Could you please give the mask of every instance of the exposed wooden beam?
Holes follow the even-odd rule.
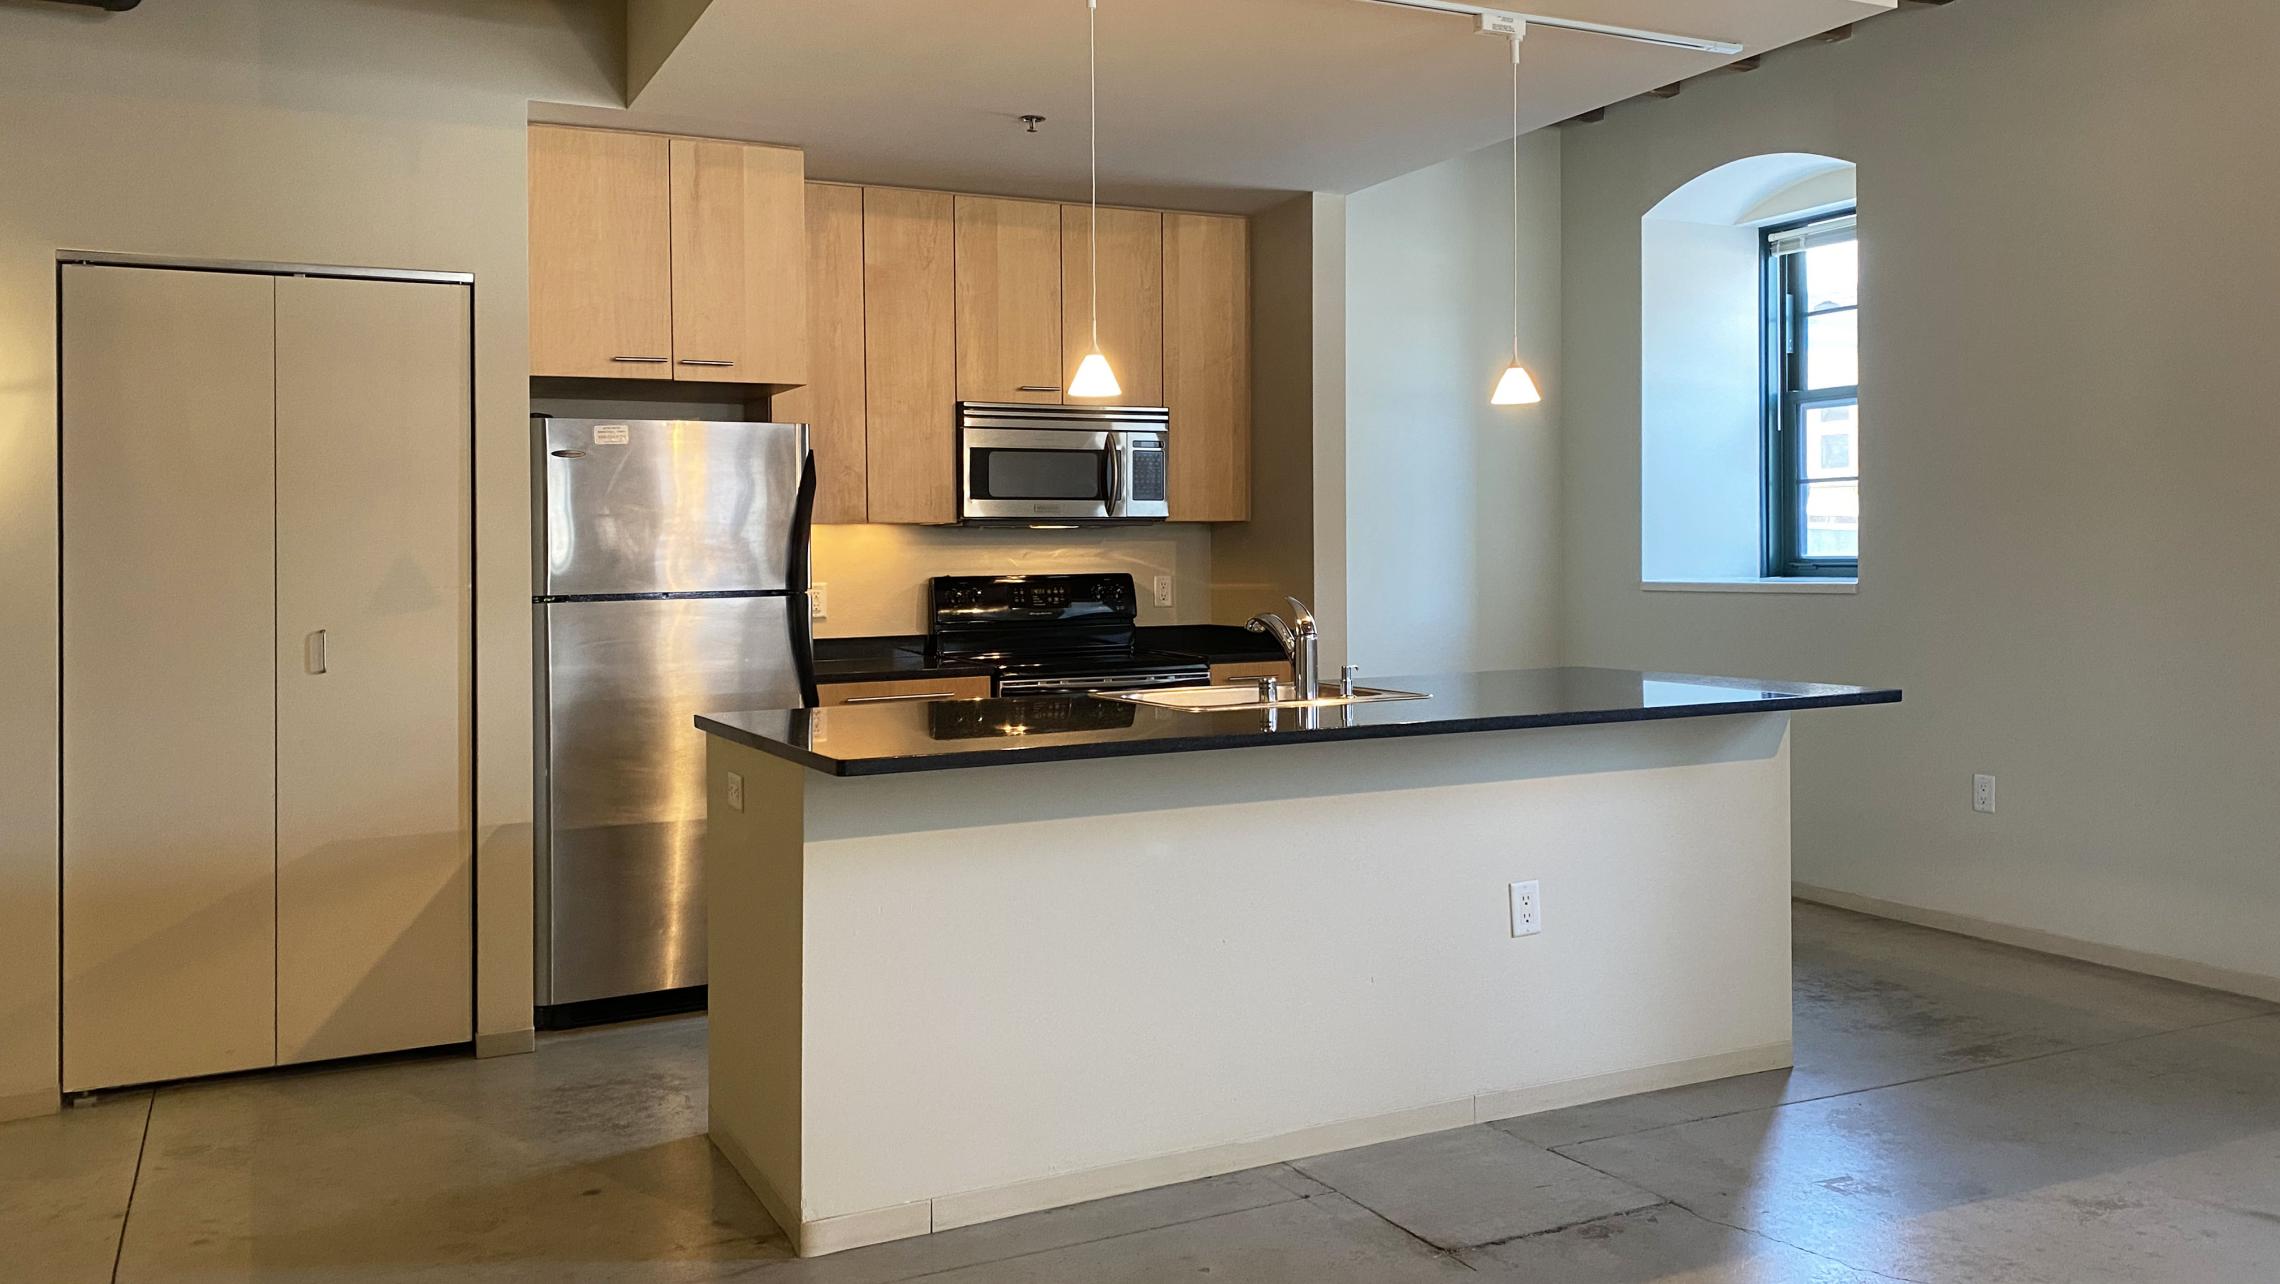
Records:
[[[1606,109],[1602,107],[1589,110],[1558,122],[1561,125],[1598,123],[1604,120],[1606,115]]]
[[[1676,98],[1684,89],[1684,82],[1673,82],[1648,91],[1650,96],[1660,99]]]
[[[1762,55],[1748,55],[1728,63],[1714,71],[1734,72],[1739,73],[1757,70],[1762,65]]]
[[[1820,43],[1836,43],[1848,40],[1853,37],[1855,28],[1853,24],[1848,23],[1817,34],[1811,39]]]

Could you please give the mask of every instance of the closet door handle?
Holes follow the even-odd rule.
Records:
[[[719,359],[699,359],[681,358],[678,363],[685,366],[712,367],[732,367],[736,364],[733,360]]]
[[[669,359],[663,356],[619,355],[609,358],[614,362],[626,363],[657,364],[666,363]]]
[[[1059,392],[1063,389],[1058,386],[1032,385],[1020,385],[1017,390],[1021,392],[1047,393],[1052,392]]]
[[[305,656],[305,665],[307,672],[313,675],[321,675],[327,673],[327,630],[319,629],[307,635],[304,646]]]

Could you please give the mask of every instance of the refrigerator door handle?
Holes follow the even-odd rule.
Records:
[[[814,671],[811,590],[812,530],[817,484],[815,457],[811,449],[802,455],[800,480],[792,515],[787,564],[787,586],[790,609],[786,613],[793,663],[805,707],[817,707],[819,700]]]
[[[308,634],[304,643],[305,659],[305,667],[308,673],[314,675],[322,675],[328,671],[327,660],[327,629],[318,629]]]

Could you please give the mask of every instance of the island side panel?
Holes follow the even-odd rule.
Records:
[[[1456,735],[808,781],[805,1210],[813,1218],[929,1202],[934,1229],[1485,1118],[1789,1063],[1789,809],[1786,717],[1757,715],[1628,725]],[[1508,883],[1541,881],[1544,931],[1518,940],[1510,934]]]
[[[802,1105],[803,867],[804,769],[717,737],[708,737],[705,875],[707,886],[709,1135],[798,1248],[803,1233],[801,1109]],[[743,807],[730,806],[731,778],[742,780]]]

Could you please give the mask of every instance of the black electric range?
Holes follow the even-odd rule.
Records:
[[[932,578],[928,655],[935,661],[978,665],[992,670],[995,694],[1006,696],[1203,685],[1209,682],[1209,664],[1199,656],[1140,648],[1136,645],[1137,589],[1129,573],[1010,576],[945,576]]]

